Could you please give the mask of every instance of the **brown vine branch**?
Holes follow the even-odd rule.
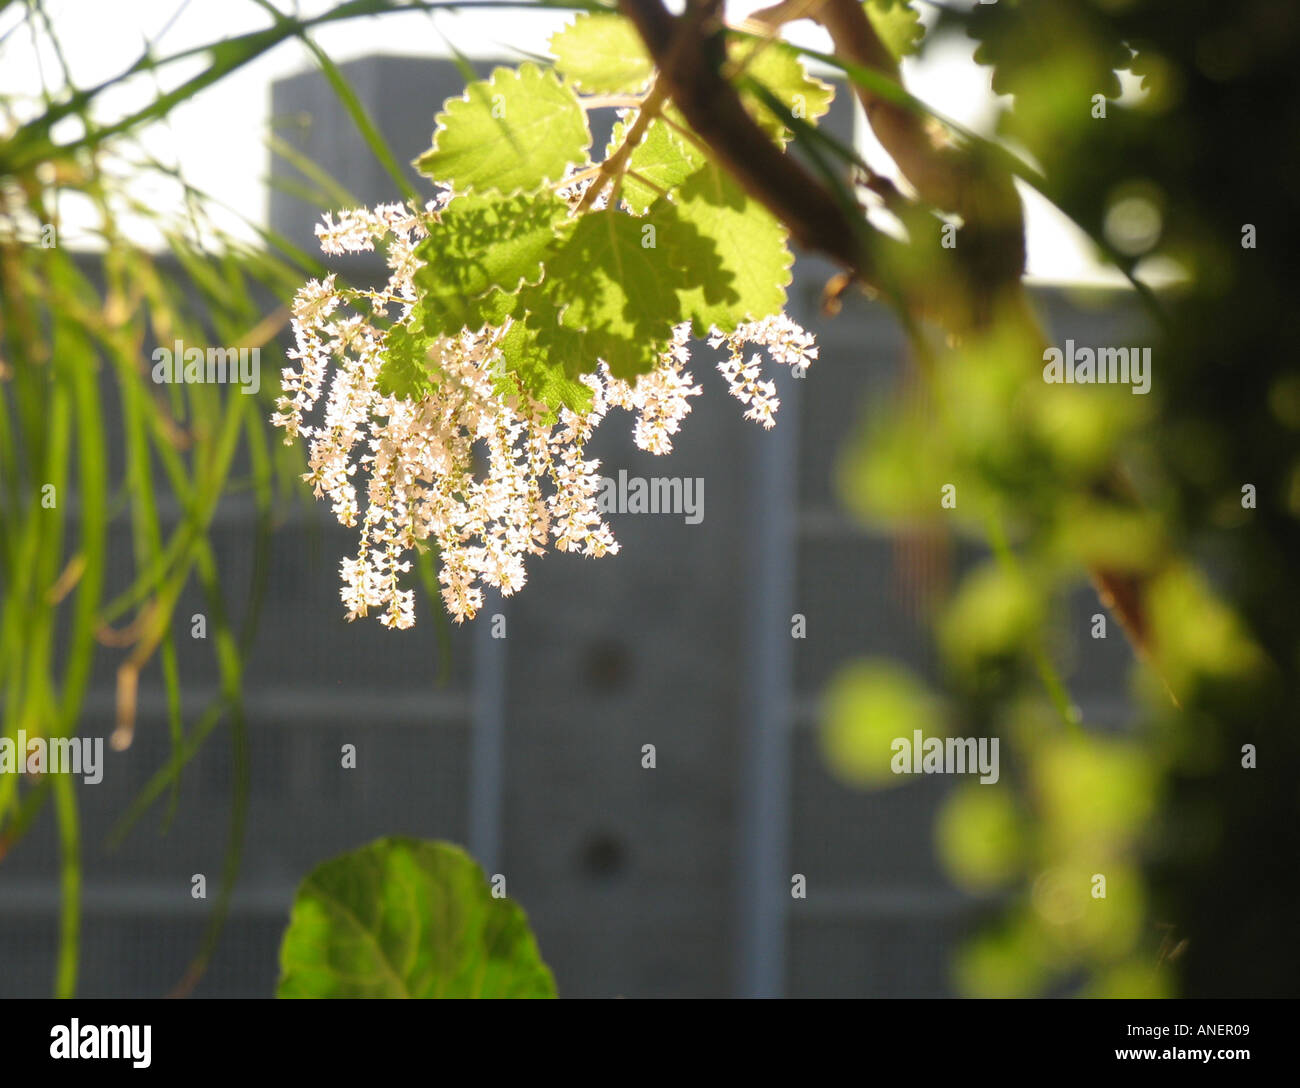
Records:
[[[716,158],[745,190],[787,226],[796,243],[829,256],[863,282],[875,285],[877,277],[872,257],[859,242],[863,224],[851,221],[830,192],[798,163],[772,142],[745,109],[734,86],[723,76],[719,37],[723,28],[716,4],[692,3],[684,16],[673,17],[659,0],[620,0],[620,10],[632,21],[656,64],[673,103]]]
[[[1025,265],[1023,210],[1011,176],[963,148],[952,145],[942,130],[906,108],[882,98],[866,86],[853,86],[874,134],[923,202],[962,219],[962,242],[956,252],[973,305],[970,319],[976,326],[988,324],[999,295],[1019,291]],[[838,57],[876,72],[902,87],[899,64],[883,43],[857,0],[819,0],[806,15],[828,31]]]
[[[641,102],[635,119],[618,149],[597,167],[595,180],[582,196],[575,213],[579,215],[589,208],[612,179],[618,179],[626,169],[626,164],[632,152],[641,142],[649,125],[659,113],[668,96],[668,89],[661,76],[655,82],[650,91]]]

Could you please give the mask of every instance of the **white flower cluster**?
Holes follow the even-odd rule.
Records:
[[[524,556],[543,554],[549,540],[558,549],[596,557],[619,549],[599,509],[599,461],[584,458],[584,448],[609,408],[622,408],[635,414],[634,439],[639,449],[666,454],[698,388],[687,370],[689,323],[677,327],[656,368],[630,383],[615,378],[602,361],[580,379],[593,392],[589,408],[551,413],[521,390],[505,391],[496,375],[501,340],[510,324],[437,340],[428,355],[432,390],[417,401],[383,394],[378,386],[387,332],[370,321],[397,304],[396,323],[406,322],[417,299],[415,246],[436,224],[441,198],[417,214],[398,204],[343,212],[316,228],[325,253],[371,251],[381,242],[391,276],[379,292],[340,288],[332,276],[305,284],[292,304],[296,367],[285,368],[273,423],[286,431],[286,444],[301,436],[309,445],[307,480],[345,526],[361,526],[357,555],[343,560],[341,596],[350,620],[379,609],[384,625],[403,629],[414,623],[414,592],[403,585],[413,551],[436,545],[442,599],[456,621],[475,616],[487,585],[510,595],[525,583]],[[741,365],[744,344],[763,346],[774,360],[801,372],[816,355],[812,337],[782,315],[742,326],[727,336],[715,330],[710,344],[729,344],[733,360],[720,365],[736,396],[752,407],[745,414],[770,426],[777,403],[771,383],[758,380],[758,357]],[[325,395],[319,422],[307,421]]]
[[[756,352],[745,362],[744,351],[747,344],[765,348],[774,362],[789,366],[796,377],[802,378],[818,353],[813,336],[783,314],[777,314],[756,322],[741,323],[730,335],[713,328],[708,342],[711,347],[728,346],[728,357],[716,365],[727,381],[732,395],[748,406],[744,418],[758,422],[769,429],[774,425],[774,414],[780,404],[774,382],[760,379],[761,359]]]

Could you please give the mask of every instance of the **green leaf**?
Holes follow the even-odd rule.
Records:
[[[770,90],[797,117],[812,123],[829,110],[834,94],[833,86],[809,76],[799,55],[784,43],[774,42],[755,50],[753,44],[734,41],[730,44],[732,62],[747,62],[745,72]],[[747,109],[761,127],[780,143],[785,144],[792,136],[782,121],[773,115],[756,96],[742,90],[741,98]]]
[[[471,83],[462,97],[449,100],[437,118],[433,147],[415,162],[419,171],[461,194],[471,190],[506,194],[535,191],[562,178],[570,165],[585,164],[591,139],[585,113],[572,89],[563,85],[554,71],[527,62],[517,69],[497,68],[489,80]]]
[[[522,321],[515,321],[499,345],[507,375],[506,381],[515,380],[532,396],[552,410],[565,406],[576,412],[584,412],[590,408],[593,395],[591,388],[575,379],[575,374],[595,369],[595,357],[587,354],[585,335],[557,324],[547,337],[548,342],[545,346],[537,328]]]
[[[418,401],[433,391],[434,386],[430,376],[429,353],[434,339],[416,328],[409,327],[405,324],[398,324],[390,328],[385,338],[384,359],[377,376],[377,386],[382,394]]]
[[[697,279],[699,270],[681,261],[681,239],[676,239],[676,249],[660,243],[659,234],[667,236],[697,234],[692,227],[681,224],[671,206],[660,202],[648,219],[630,216],[611,208],[581,217],[573,231],[547,262],[546,296],[559,311],[563,329],[583,332],[592,367],[597,357],[604,360],[617,377],[628,378],[653,369],[683,313],[677,293]],[[545,347],[557,342],[572,347],[572,339],[542,327],[540,341]]]
[[[896,60],[917,52],[925,31],[919,15],[906,0],[866,0],[864,5],[865,13],[877,35]]]
[[[556,69],[581,92],[593,94],[636,94],[646,87],[653,71],[653,64],[633,26],[621,16],[610,14],[580,14],[573,24],[558,31],[550,40],[550,51],[556,57]]]
[[[473,194],[453,198],[415,252],[423,264],[412,277],[421,297],[420,325],[428,335],[454,335],[464,329],[475,331],[487,325],[499,325],[516,309],[514,296],[522,286],[539,283],[544,275],[543,258],[566,224],[567,204],[549,192],[531,196],[491,198]]]
[[[494,899],[482,870],[465,852],[451,844],[388,837],[326,862],[314,869],[300,886],[281,948],[278,997],[555,997],[554,977],[541,958],[523,911],[508,899]]]
[[[750,200],[726,172],[711,162],[692,175],[678,190],[676,207],[682,223],[695,230],[682,230],[668,235],[679,263],[707,273],[702,282],[680,292],[683,315],[692,319],[696,336],[704,336],[711,325],[728,332],[743,320],[756,320],[779,312],[784,308],[793,258],[788,248],[786,229],[757,202]]]
[[[656,190],[671,191],[704,163],[704,157],[660,119],[649,123],[642,142],[630,153],[627,169],[652,184],[648,185],[629,175],[623,177],[621,198],[630,211],[638,215],[643,215],[662,193]],[[612,154],[621,146],[630,123],[619,121],[613,129],[607,155]]]

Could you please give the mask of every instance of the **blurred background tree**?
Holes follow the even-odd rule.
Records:
[[[1152,348],[1152,394],[1134,398],[1125,387],[1045,385],[1038,376],[1041,346],[1014,316],[957,345],[917,354],[926,379],[880,409],[843,462],[842,494],[865,515],[935,524],[940,484],[955,482],[960,496],[951,524],[989,540],[992,555],[963,578],[935,622],[948,667],[949,731],[1001,736],[1012,761],[1010,796],[972,785],[955,792],[939,822],[939,847],[959,884],[997,892],[997,919],[961,956],[957,976],[972,993],[1294,995],[1298,942],[1286,919],[1297,890],[1297,629],[1294,621],[1300,492],[1296,363],[1288,332],[1296,279],[1295,131],[1300,109],[1294,74],[1300,39],[1300,12],[1290,3],[1254,0],[1235,5],[1127,0],[1009,0],[945,13],[932,33],[968,34],[1005,100],[998,132],[1041,170],[1042,191],[1128,273],[1160,275],[1167,285],[1146,298],[1145,319],[1114,342]],[[1131,719],[1119,734],[1079,719],[1055,669],[1067,594],[1091,579],[1135,645]],[[828,726],[833,752],[851,745],[889,692],[879,679],[854,672],[841,677]],[[1107,899],[1092,900],[1088,880],[1106,875]]]

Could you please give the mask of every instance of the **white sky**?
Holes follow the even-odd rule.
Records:
[[[168,124],[151,128],[143,141],[158,158],[180,164],[188,180],[235,210],[221,225],[239,236],[254,236],[239,216],[265,223],[270,82],[314,65],[301,44],[291,40],[174,111]],[[145,38],[152,38],[160,56],[270,25],[266,11],[249,0],[54,0],[49,7],[71,71],[81,86],[96,84],[129,66],[140,53]],[[448,56],[447,40],[468,56],[513,56],[512,49],[544,54],[548,35],[570,17],[562,12],[493,10],[404,14],[351,20],[317,29],[314,40],[337,62],[375,53],[416,56]],[[955,42],[932,50],[922,62],[905,61],[904,75],[910,91],[945,115],[987,135],[997,110],[987,70],[972,63],[968,44]],[[1030,277],[1057,282],[1124,283],[1118,273],[1098,265],[1084,236],[1034,193],[1025,191]],[[42,71],[56,84],[57,62],[46,50],[38,56],[20,29],[0,49],[0,90],[30,95],[40,91]],[[100,118],[107,122],[145,104],[156,90],[151,76],[114,89],[103,101]],[[823,31],[805,24],[794,28],[793,38],[801,44],[830,51]],[[199,60],[170,67],[158,78],[167,89],[201,69]],[[729,0],[728,14],[740,18],[769,0]],[[315,14],[331,7],[329,0],[303,0],[295,6],[301,15]],[[0,35],[19,21],[22,5],[15,4],[0,19]],[[863,153],[872,165],[889,166],[868,136]],[[72,138],[76,132],[56,132],[56,138]],[[291,0],[278,0],[282,8],[292,8]],[[440,103],[430,103],[431,117]],[[161,192],[157,200],[174,199]]]

